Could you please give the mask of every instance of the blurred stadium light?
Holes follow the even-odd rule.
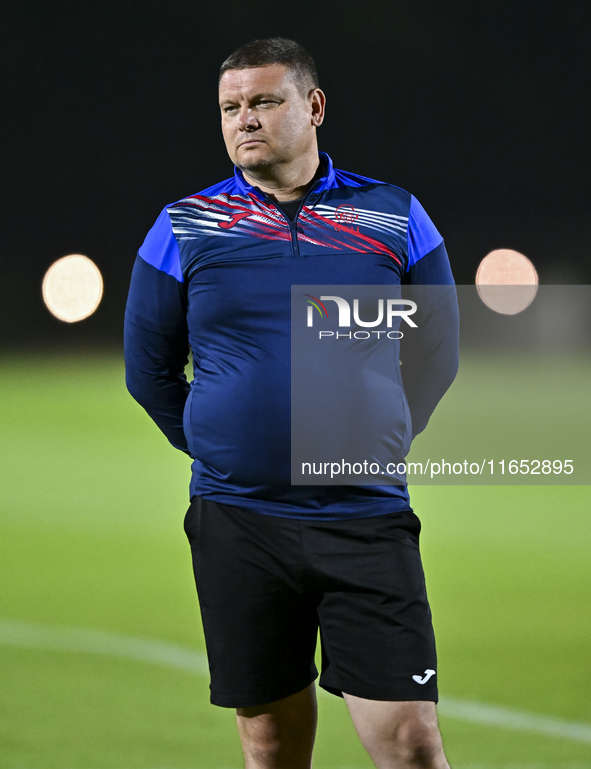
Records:
[[[51,313],[60,320],[69,323],[78,322],[92,315],[99,306],[103,293],[103,279],[100,271],[91,259],[81,254],[71,254],[60,259],[53,263],[47,271],[43,279],[42,290],[44,302]]]

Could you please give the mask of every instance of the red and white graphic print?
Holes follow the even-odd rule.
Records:
[[[291,227],[283,213],[271,203],[261,200],[253,194],[246,196],[223,193],[215,196],[195,195],[184,199],[168,208],[174,233],[179,241],[204,237],[252,237],[268,240],[291,240]],[[408,218],[396,215],[356,208],[346,203],[335,207],[326,205],[303,206],[297,221],[297,230],[300,241],[331,249],[356,251],[362,253],[382,253],[401,263],[400,254],[402,242],[406,240]],[[381,234],[390,236],[382,240]]]

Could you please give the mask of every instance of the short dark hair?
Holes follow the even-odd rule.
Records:
[[[318,76],[313,58],[300,44],[292,40],[278,37],[255,40],[242,46],[232,53],[221,65],[218,83],[226,71],[267,66],[278,64],[283,65],[291,71],[299,82],[306,96],[310,89],[319,87]]]

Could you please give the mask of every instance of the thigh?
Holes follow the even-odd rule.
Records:
[[[211,679],[211,701],[215,704],[230,707],[251,707],[282,699],[306,688],[317,675],[314,659],[318,622],[314,603],[308,600],[301,586],[300,538],[294,521],[254,513],[230,506],[195,498],[185,518],[185,528],[191,547],[195,578],[203,622]]]
[[[327,564],[323,569],[324,589],[318,611],[319,615],[323,657],[320,685],[335,693],[345,692],[363,698],[388,701],[437,700],[435,643],[419,548],[420,523],[413,512],[408,512],[349,521],[335,528],[336,537],[327,538],[322,549],[335,550],[329,560],[321,553],[317,560]]]

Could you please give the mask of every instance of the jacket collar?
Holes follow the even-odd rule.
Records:
[[[310,192],[319,193],[323,192],[336,186],[335,173],[332,161],[328,154],[324,152],[319,152],[319,158],[322,176],[316,180]],[[263,200],[265,196],[259,188],[249,184],[245,179],[241,170],[235,166],[234,171],[235,182],[240,193],[244,195],[254,194],[259,199]]]

